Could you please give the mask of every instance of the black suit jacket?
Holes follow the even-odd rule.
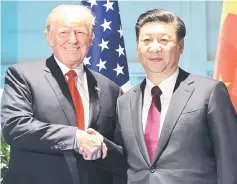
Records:
[[[95,184],[112,184],[112,175],[104,171],[96,164],[92,161],[86,161],[77,153],[73,149],[76,130],[76,119],[74,107],[67,84],[63,75],[52,55],[46,62],[32,62],[19,64],[9,67],[6,73],[5,86],[2,98],[1,109],[1,117],[2,129],[5,140],[11,147],[8,184]],[[85,67],[87,78],[89,91],[90,105],[90,113],[89,117],[90,127],[96,130],[108,139],[113,141],[113,137],[116,123],[116,101],[119,95],[120,91],[118,86],[100,74],[91,71]]]

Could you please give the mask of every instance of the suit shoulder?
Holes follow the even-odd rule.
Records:
[[[120,88],[118,85],[111,80],[106,77],[103,75],[97,72],[90,70],[90,71],[95,78],[98,83],[99,83],[103,90],[104,87],[111,88],[117,90],[121,89]]]
[[[212,91],[223,89],[226,89],[223,91],[227,91],[225,84],[221,81],[214,80],[214,79],[197,75],[192,74],[188,77],[190,77],[191,81],[193,81],[193,83],[191,83],[191,87],[194,87],[196,92],[196,93],[204,95],[211,95]]]
[[[32,73],[40,70],[44,68],[45,66],[45,60],[42,60],[38,61],[32,61],[19,63],[12,65],[7,68],[10,70],[14,70],[20,72],[32,72]]]
[[[22,85],[31,85],[38,84],[45,79],[44,76],[45,61],[34,61],[30,62],[26,62],[18,63],[14,65],[9,66],[5,74],[5,87],[7,84]]]
[[[141,86],[140,82],[139,84],[135,86],[130,89],[125,93],[118,98],[118,101],[121,103],[127,103],[129,98],[134,95],[137,90],[140,90],[140,84]]]
[[[202,76],[193,74],[191,74],[190,77],[191,78],[194,80],[196,86],[199,86],[203,88],[204,87],[211,87],[211,88],[217,84],[217,83],[221,81],[214,80],[214,79]]]

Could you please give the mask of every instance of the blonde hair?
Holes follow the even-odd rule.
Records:
[[[48,16],[46,25],[45,34],[49,33],[53,31],[55,27],[55,24],[60,22],[61,21],[67,21],[73,23],[84,25],[88,26],[90,36],[93,30],[94,21],[95,19],[92,13],[91,9],[90,9],[85,6],[79,5],[60,5],[55,8],[52,11]]]

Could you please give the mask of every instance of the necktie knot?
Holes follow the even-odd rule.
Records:
[[[160,97],[162,93],[161,89],[157,86],[154,86],[151,91],[152,96],[159,97]]]
[[[78,75],[76,73],[74,70],[71,70],[65,74],[70,78],[73,78]]]
[[[161,89],[157,86],[154,86],[151,91],[152,97],[152,101],[155,105],[159,112],[161,112],[161,104],[160,97],[162,93]]]

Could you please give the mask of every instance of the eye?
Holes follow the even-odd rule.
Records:
[[[83,35],[87,34],[83,31],[78,30],[77,32],[76,30],[76,34],[79,35]]]
[[[161,43],[159,44],[166,45],[167,45],[169,41],[167,38],[161,38],[159,42]]]
[[[167,39],[163,38],[162,37],[161,41],[164,42],[169,41]]]
[[[68,33],[68,31],[60,31],[59,34],[61,36],[66,36]]]
[[[150,38],[144,38],[143,41],[146,42],[150,41]]]

